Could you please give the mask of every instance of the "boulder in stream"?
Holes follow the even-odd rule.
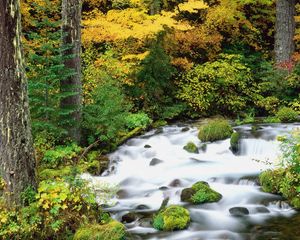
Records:
[[[190,222],[190,214],[188,210],[183,207],[174,205],[172,205],[162,210],[157,214],[154,216],[153,221],[153,227],[159,230],[168,231],[179,230],[186,229],[188,226]]]
[[[232,207],[234,208],[230,208],[229,211],[231,215],[236,216],[242,216],[249,215],[249,210],[247,208],[243,207]]]
[[[131,223],[135,221],[140,217],[137,213],[131,212],[128,213],[122,216],[122,222],[125,223]]]
[[[219,201],[222,197],[223,196],[219,193],[210,188],[209,184],[206,182],[201,181],[196,183],[190,188],[186,188],[182,190],[181,195],[181,201],[193,203],[195,204],[210,203]]]
[[[239,151],[240,145],[239,147],[240,143],[240,133],[236,132],[233,132],[231,136],[230,143],[230,150],[234,153],[238,153]]]
[[[157,158],[153,158],[150,162],[150,164],[148,165],[152,166],[159,165],[157,164],[164,163],[162,162],[164,161]]]
[[[199,153],[199,151],[196,145],[192,142],[188,142],[183,148],[185,150],[190,153]]]

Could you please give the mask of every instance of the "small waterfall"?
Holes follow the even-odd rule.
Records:
[[[278,155],[279,153],[279,147],[278,149],[279,143],[276,141],[269,141],[262,139],[256,139],[252,138],[250,139],[241,139],[240,146],[240,155],[245,156],[268,156],[275,157],[277,153]]]

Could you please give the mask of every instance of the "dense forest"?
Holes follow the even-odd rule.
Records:
[[[229,139],[231,153],[238,154],[243,136],[237,127],[249,124],[252,134],[263,126],[288,126],[299,123],[300,103],[300,3],[294,0],[1,0],[0,11],[0,239],[91,239],[112,240],[131,239],[126,227],[106,209],[111,199],[118,198],[120,191],[119,186],[112,183],[103,183],[95,189],[82,175],[99,176],[108,170],[111,163],[109,155],[129,140],[154,129],[156,134],[160,134],[165,126],[181,122],[189,122],[196,126],[199,144],[189,140],[183,148],[187,152],[198,155],[206,147],[206,143]],[[281,196],[294,210],[300,210],[300,128],[293,128],[288,134],[276,137],[281,151],[280,164],[261,173],[257,179],[263,191]],[[170,205],[166,198],[151,218],[151,226],[160,231],[185,230],[191,220],[189,211],[181,206]],[[222,195],[199,179],[192,187],[181,190],[181,201],[193,204],[215,203],[222,199]],[[152,147],[145,144],[145,149]]]

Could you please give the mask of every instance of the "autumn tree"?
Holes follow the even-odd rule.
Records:
[[[67,128],[69,135],[71,139],[79,143],[81,138],[80,126],[82,114],[82,93],[81,70],[81,61],[80,57],[81,49],[81,12],[82,4],[81,0],[62,0],[62,42],[63,54],[66,58],[64,63],[67,68],[74,70],[74,74],[70,75],[68,78],[61,80],[61,93],[65,96],[61,100],[61,108],[65,110],[65,113],[63,117],[63,125]]]
[[[295,49],[294,41],[295,29],[295,18],[294,20],[295,12],[295,4],[296,4],[295,0],[277,0],[276,5],[276,22],[275,45],[275,56],[276,64],[280,65],[280,64],[289,62]]]
[[[21,204],[21,194],[27,187],[36,187],[35,165],[35,161],[30,122],[27,92],[27,80],[24,72],[23,57],[21,42],[21,24],[20,5],[19,0],[1,0],[0,9],[0,30],[1,34],[0,43],[0,51],[1,55],[0,62],[0,157],[1,175],[4,179],[6,183],[5,197],[9,204]]]

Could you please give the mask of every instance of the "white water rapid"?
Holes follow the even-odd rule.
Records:
[[[280,204],[280,197],[262,192],[257,182],[257,176],[261,171],[272,167],[278,162],[279,150],[279,144],[275,136],[287,134],[293,129],[300,126],[296,124],[273,124],[271,125],[259,125],[257,130],[253,132],[250,125],[236,127],[235,130],[241,133],[240,151],[236,155],[231,152],[229,139],[207,144],[206,149],[200,149],[201,143],[197,136],[198,130],[190,125],[188,131],[182,131],[184,126],[170,126],[164,127],[162,132],[151,131],[144,135],[130,140],[110,155],[111,163],[108,171],[99,177],[83,176],[88,179],[94,184],[104,181],[110,183],[118,184],[120,189],[116,198],[116,205],[107,209],[113,213],[113,217],[121,221],[123,215],[129,212],[138,213],[134,222],[125,225],[133,239],[157,239],[176,240],[253,239],[248,227],[257,224],[262,224],[268,219],[278,217],[290,217],[296,212],[285,204]],[[169,203],[185,206],[190,212],[192,221],[188,229],[182,231],[166,232],[160,232],[151,227],[150,220],[152,213],[158,210],[162,202],[166,197],[170,198]],[[213,189],[221,193],[223,197],[219,202],[199,205],[188,204],[180,201],[180,194],[183,188],[189,187],[198,181],[207,181]],[[230,214],[229,209],[235,207],[243,207],[248,209],[249,215],[237,217]],[[189,153],[182,148],[190,141],[194,142],[199,148],[199,154]]]

